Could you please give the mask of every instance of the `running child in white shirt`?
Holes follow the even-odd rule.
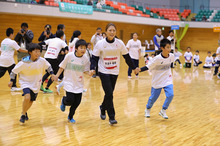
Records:
[[[173,82],[171,68],[171,63],[174,62],[174,56],[171,52],[170,54],[171,49],[170,47],[171,43],[168,39],[164,39],[160,41],[160,46],[162,50],[162,53],[161,53],[155,57],[153,59],[149,64],[144,67],[143,67],[138,71],[142,72],[146,70],[151,70],[152,74],[152,82],[151,95],[146,106],[145,115],[145,117],[150,118],[150,111],[153,105],[156,101],[158,98],[160,94],[162,89],[164,89],[166,97],[166,98],[161,111],[159,113],[164,119],[168,119],[168,116],[166,115],[166,111],[168,108],[174,96],[173,87]]]
[[[38,44],[43,45],[48,45],[48,48],[44,56],[44,57],[51,65],[54,72],[54,74],[56,74],[59,68],[59,64],[58,55],[61,50],[65,51],[68,50],[68,47],[66,43],[62,40],[64,35],[64,32],[62,30],[58,30],[56,33],[56,38],[49,39],[41,43]],[[50,78],[45,89],[43,88],[43,84],[46,79],[50,76],[49,72],[46,72],[42,79],[41,91],[43,91],[45,93],[53,93],[53,91],[49,89],[50,85],[54,82]]]
[[[15,66],[14,55],[15,50],[18,51],[22,52],[27,53],[27,50],[21,49],[21,47],[13,40],[12,40],[14,37],[14,30],[12,28],[8,28],[6,31],[6,34],[7,38],[6,38],[1,42],[0,53],[0,78],[3,77],[7,70],[9,74],[10,74],[12,70]],[[14,81],[13,79],[13,84],[11,88],[11,91],[20,91],[21,89],[16,87],[16,75]]]
[[[24,122],[29,119],[27,113],[27,112],[32,105],[33,101],[35,101],[37,97],[38,93],[40,89],[42,77],[45,70],[46,70],[52,75],[52,79],[56,79],[54,75],[53,76],[53,71],[50,64],[44,58],[40,57],[41,52],[41,48],[38,44],[34,44],[30,43],[28,48],[28,52],[30,56],[25,57],[15,66],[10,75],[11,80],[10,81],[8,85],[10,88],[12,85],[16,74],[19,74],[19,81],[23,90],[24,102],[23,100],[22,111],[22,115],[20,119],[21,124],[22,124],[26,123]]]
[[[196,50],[195,55],[193,57],[194,62],[194,66],[198,66],[203,63],[202,62],[201,60],[200,62],[199,52],[200,51]]]
[[[66,106],[71,106],[69,111],[68,120],[69,122],[73,123],[77,122],[73,119],[73,117],[77,108],[81,102],[82,95],[83,89],[84,78],[83,75],[84,72],[89,71],[89,67],[90,63],[89,58],[85,55],[84,55],[86,51],[86,41],[84,40],[80,40],[76,42],[75,47],[75,52],[71,52],[66,55],[64,59],[59,66],[60,67],[56,75],[56,77],[60,77],[59,76],[64,70],[64,77],[63,81],[64,85],[64,89],[66,92],[66,96],[63,97],[61,103],[60,109],[64,112]]]
[[[191,68],[192,57],[193,57],[192,53],[190,52],[191,48],[189,46],[187,49],[187,53],[186,51],[184,55],[185,59],[185,68]]]
[[[175,58],[175,63],[174,64],[175,66],[177,61],[178,62],[180,66],[181,69],[182,65],[179,59],[181,59],[178,57],[182,56],[182,53],[179,52],[177,47],[176,46],[174,54]]]
[[[139,60],[141,56],[141,41],[136,38],[138,38],[138,34],[137,33],[133,33],[133,39],[129,40],[126,46],[127,50],[128,48],[129,54],[130,55],[133,62],[136,67],[139,67]],[[131,79],[132,68],[129,67],[128,70],[128,78]],[[136,74],[136,77],[138,77],[138,74]]]
[[[204,64],[203,68],[208,68],[209,70],[212,66],[213,60],[213,56],[212,58],[211,53],[209,50],[207,54],[208,54],[208,55],[205,60],[205,64]]]

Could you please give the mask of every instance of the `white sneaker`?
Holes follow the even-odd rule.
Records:
[[[150,110],[152,109],[147,109],[146,107],[145,112],[145,116],[146,118],[150,118]]]
[[[57,95],[60,95],[60,89],[59,85],[56,85],[55,89],[56,88]]]
[[[182,68],[182,64],[180,64],[180,68]]]
[[[217,75],[218,79],[220,79],[220,74]]]
[[[13,92],[21,91],[22,89],[23,88],[12,87],[11,90]]]
[[[140,76],[136,75],[136,79],[137,78]]]
[[[83,93],[88,91],[87,90],[87,89],[83,89]]]
[[[58,78],[58,82],[61,82],[63,80],[59,79]]]
[[[164,119],[168,119],[168,116],[166,114],[166,110],[162,109],[159,113],[159,115],[163,117]]]
[[[128,75],[128,79],[131,79],[133,77],[129,76]]]

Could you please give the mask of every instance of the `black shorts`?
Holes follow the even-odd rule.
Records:
[[[31,100],[31,101],[35,101],[37,97],[38,93],[34,93],[30,88],[24,88],[23,91],[22,97],[23,96],[27,95],[25,94],[30,94]]]

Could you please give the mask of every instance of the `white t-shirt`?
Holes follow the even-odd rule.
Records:
[[[175,60],[179,59],[180,56],[182,56],[182,52],[181,54],[178,50],[177,52],[174,52]]]
[[[218,47],[216,53],[220,54],[218,53],[220,53],[220,47]],[[219,62],[220,60],[220,55],[218,55],[216,57]]]
[[[190,60],[191,63],[192,59],[193,56],[191,52],[185,52],[184,57],[186,58],[185,61],[186,63],[188,59],[189,60]]]
[[[171,41],[171,46],[171,50],[175,50],[175,40],[174,38],[175,37],[168,36],[167,38],[170,42]],[[174,41],[172,41],[170,40],[174,40]]]
[[[132,59],[134,59],[139,60],[139,56],[140,58],[139,53],[139,52],[141,49],[141,41],[139,40],[135,41],[132,39],[130,40],[129,40],[126,46],[128,49],[129,47],[129,54]]]
[[[37,61],[33,62],[27,62],[21,61],[16,65],[12,71],[13,72],[16,74],[20,73],[19,74],[19,80],[22,89],[26,88],[30,88],[34,93],[38,93],[39,92],[42,80],[42,76],[44,75],[45,70],[49,68],[49,66],[51,66],[44,58],[40,57],[39,58]]]
[[[10,39],[11,38],[6,38],[1,42],[1,46],[0,51],[1,51],[0,60],[0,66],[3,67],[8,67],[14,64],[15,64],[14,57],[14,52],[15,50],[19,50],[20,48],[20,47],[15,41]]]
[[[213,61],[213,57],[212,56],[208,57],[208,55],[205,60],[205,62],[204,66],[210,66],[211,68]]]
[[[156,56],[146,65],[151,72],[152,74],[152,87],[156,89],[165,87],[171,84],[173,84],[173,82],[171,70],[171,63],[174,62],[174,55],[171,53],[169,53],[169,57],[167,58],[165,58],[160,54]]]
[[[194,60],[198,62],[200,59],[199,55],[194,55],[193,57],[193,61]]]
[[[72,53],[68,53],[65,57],[64,60],[60,63],[59,67],[63,68],[64,70],[64,77],[63,81],[64,85],[64,89],[68,92],[75,93],[82,93],[83,91],[83,85],[84,79],[83,74],[85,71],[89,71],[89,62],[90,64],[89,60],[86,55],[84,55],[81,57],[76,57],[75,52],[70,52]]]
[[[99,41],[103,39],[102,35],[95,35],[97,36],[93,35],[91,39],[91,43],[93,43],[93,46],[94,48],[98,41]]]
[[[126,48],[124,42],[120,40],[116,38],[115,37],[115,41],[113,43],[109,43],[105,40],[107,39],[100,40],[96,45],[93,51],[93,55],[95,56],[99,56],[98,69],[99,72],[106,74],[110,74],[117,75],[119,74],[120,58],[120,54],[122,53],[122,55],[128,54],[128,50]]]
[[[44,58],[55,59],[56,59],[61,49],[66,47],[67,45],[64,41],[59,38],[52,38],[54,39],[49,39],[45,41],[46,45],[48,45],[48,48],[44,56]]]
[[[88,49],[87,47],[86,53],[85,53],[88,58],[91,58],[92,56],[92,51],[93,53],[92,49]]]
[[[69,52],[74,52],[75,50],[75,46],[76,42],[80,39],[78,38],[74,38],[72,42],[69,42]]]

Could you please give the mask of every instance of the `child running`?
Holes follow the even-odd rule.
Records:
[[[164,39],[160,41],[160,46],[162,50],[162,53],[161,53],[152,59],[152,61],[148,63],[149,64],[144,67],[143,67],[138,71],[142,72],[146,70],[151,70],[152,72],[152,82],[151,95],[146,106],[145,115],[145,117],[150,118],[150,111],[153,105],[156,101],[158,98],[160,94],[162,89],[164,89],[166,97],[166,99],[163,105],[162,109],[159,113],[159,115],[163,117],[164,119],[168,119],[166,112],[174,96],[173,87],[173,83],[171,69],[171,63],[174,62],[174,56],[171,52],[170,54],[171,48],[171,43],[168,39]]]
[[[75,47],[75,52],[71,52],[66,55],[64,59],[59,66],[60,67],[56,75],[56,77],[60,77],[59,76],[64,70],[64,80],[63,78],[64,89],[66,92],[66,96],[63,97],[61,103],[60,109],[64,112],[66,106],[71,106],[69,111],[68,120],[71,124],[76,122],[73,118],[74,115],[77,108],[81,102],[83,89],[83,85],[84,79],[83,74],[85,71],[89,71],[89,67],[90,63],[89,58],[85,55],[84,55],[86,51],[86,41],[81,39],[76,42]]]
[[[29,119],[27,113],[27,112],[32,105],[34,100],[36,100],[41,84],[43,74],[45,70],[52,75],[52,80],[54,80],[55,76],[53,75],[53,71],[50,64],[44,58],[40,57],[41,51],[40,53],[41,47],[37,44],[31,44],[33,43],[29,44],[28,50],[29,56],[25,57],[15,66],[10,75],[11,80],[10,81],[8,85],[10,87],[11,87],[15,79],[16,74],[19,74],[19,81],[23,90],[23,92],[22,96],[24,96],[24,99],[22,107],[22,114],[20,120],[21,124],[22,124],[26,123],[24,122]]]

